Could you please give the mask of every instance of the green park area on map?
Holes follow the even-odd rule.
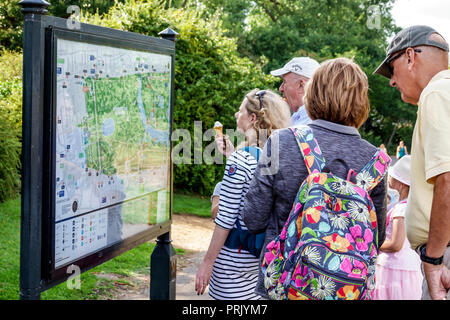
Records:
[[[87,115],[79,126],[89,133],[86,152],[86,165],[108,175],[127,173],[149,169],[153,166],[164,165],[163,155],[168,153],[169,114],[170,72],[162,73],[143,73],[123,76],[114,78],[104,77],[89,77],[84,80],[83,90],[85,91]],[[160,136],[168,137],[165,142]]]

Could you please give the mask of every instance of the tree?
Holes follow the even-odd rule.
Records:
[[[21,12],[21,8],[18,4],[19,0],[5,0],[0,2],[0,48],[3,48],[16,50],[22,47],[23,18],[23,14]]]
[[[269,75],[269,71],[280,67],[295,56],[309,55],[319,61],[342,56],[353,58],[368,75],[370,88],[369,95],[372,108],[369,118],[360,131],[363,137],[376,145],[385,142],[392,153],[398,140],[410,141],[416,114],[414,108],[402,102],[396,89],[390,88],[386,78],[371,73],[384,58],[388,37],[399,30],[393,23],[390,12],[393,0],[230,0],[94,0],[90,1],[72,0],[53,0],[49,10],[49,14],[67,18],[67,5],[78,5],[81,9],[82,21],[154,36],[167,27],[171,27],[180,33],[177,48],[175,75],[175,102],[174,123],[175,129],[182,128],[187,129],[193,138],[195,120],[203,121],[203,130],[211,128],[215,120],[221,121],[225,128],[235,128],[234,114],[245,93],[256,87],[274,90],[277,86],[276,79]],[[174,186],[186,190],[208,194],[223,175],[224,166],[181,164],[175,166]],[[0,45],[18,51],[22,45],[22,33],[23,16],[17,0],[3,0],[0,4]],[[368,22],[373,16],[374,5],[380,15],[380,28],[372,28]],[[16,95],[8,93],[6,101],[13,101],[14,108],[20,105],[20,92]],[[11,81],[2,93],[14,90],[16,82]],[[191,146],[192,151],[198,150]]]
[[[21,10],[21,6],[18,4],[20,0],[2,0],[0,3],[0,47],[12,50],[18,50],[22,47],[23,17]],[[50,0],[51,5],[48,8],[48,14],[51,15],[64,18],[68,18],[73,12],[70,9],[68,13],[69,6],[77,6],[84,12],[103,14],[109,10],[109,8],[117,2],[122,2],[125,0],[91,0],[87,1],[83,0]]]
[[[76,6],[80,8],[84,12],[97,13],[101,15],[107,12],[115,3],[119,2],[120,3],[125,1],[123,0],[91,0],[87,1],[83,0],[51,0],[51,5],[49,8],[49,14],[59,17],[63,18],[67,18],[73,13],[70,9],[68,13],[68,8],[71,6]]]
[[[257,0],[249,2],[242,0],[238,2],[248,5],[247,10],[233,11],[228,2],[206,0],[202,2],[209,8],[207,12],[219,12],[222,20],[241,24],[240,28],[231,29],[232,35],[237,37],[238,49],[241,55],[250,57],[255,63],[263,64],[263,71],[267,73],[282,66],[294,56],[310,56],[321,62],[328,59],[343,56],[354,59],[368,75],[370,88],[369,96],[372,108],[369,119],[361,130],[361,135],[376,145],[391,142],[395,144],[400,139],[410,142],[415,116],[414,108],[402,102],[396,89],[390,87],[386,80],[380,76],[371,74],[384,58],[388,37],[400,30],[393,23],[391,13],[393,0],[285,0]]]
[[[223,27],[227,36],[239,39],[241,35],[245,32],[246,20],[253,10],[254,4],[252,0],[236,0],[232,1],[212,0],[204,0],[201,2],[205,9],[204,12],[205,17],[219,16],[222,21]]]
[[[20,189],[20,175],[19,171],[20,165],[22,117],[21,118],[22,96],[22,55],[20,53],[3,50],[0,53],[0,91],[0,186],[0,202],[17,195]]]

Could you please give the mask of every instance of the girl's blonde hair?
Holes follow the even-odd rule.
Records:
[[[257,118],[254,125],[258,145],[262,147],[268,138],[274,130],[289,127],[291,123],[290,116],[290,110],[288,104],[283,100],[281,96],[270,90],[261,90],[257,88],[248,93],[245,97],[247,98],[247,102],[245,106],[249,114],[255,114]],[[256,94],[260,92],[260,96]],[[261,95],[261,101],[259,100]]]
[[[370,105],[368,97],[368,80],[366,75],[356,63],[349,59],[345,58],[337,58],[325,62],[317,69],[307,85],[304,99],[307,112],[312,120],[321,119],[340,124],[353,127],[358,128],[367,120],[370,109]]]

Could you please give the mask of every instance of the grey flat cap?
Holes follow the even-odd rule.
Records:
[[[440,35],[437,31],[430,27],[422,25],[416,25],[404,29],[397,34],[391,42],[387,48],[386,57],[383,61],[374,72],[390,79],[392,75],[391,70],[389,66],[389,60],[393,54],[402,50],[406,49],[410,47],[415,47],[423,45],[432,46],[439,48],[448,52],[449,51],[449,47],[447,43],[441,43],[436,41],[430,40],[430,35],[435,33]]]

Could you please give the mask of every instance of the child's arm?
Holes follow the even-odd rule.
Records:
[[[229,229],[225,229],[217,225],[216,224],[214,231],[209,247],[199,268],[196,274],[195,289],[198,295],[204,293],[209,282],[211,277],[214,263],[227,238],[230,231]]]
[[[391,239],[389,240],[386,239],[382,246],[380,247],[380,251],[387,252],[395,252],[400,251],[403,246],[404,241],[406,236],[404,218],[402,217],[395,217],[392,221],[393,224],[392,235]]]
[[[211,213],[212,219],[215,219],[217,215],[219,208],[219,196],[213,196],[212,199]]]

